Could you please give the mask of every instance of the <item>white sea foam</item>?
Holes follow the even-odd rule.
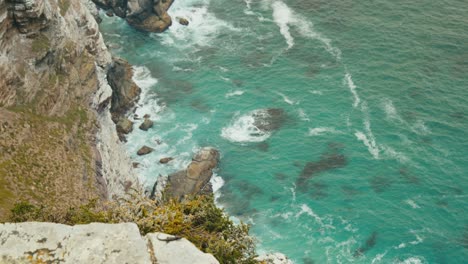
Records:
[[[346,70],[344,81],[354,98],[353,107],[356,108],[359,104],[361,100],[360,99],[356,90],[356,88],[357,88],[352,79],[352,75],[348,72]]]
[[[235,96],[240,96],[244,94],[244,91],[240,90],[237,90],[230,92],[225,95],[226,99],[227,98]]]
[[[282,93],[278,92],[275,92],[283,98],[283,101],[290,105],[293,105],[298,103],[292,100]]]
[[[390,99],[384,99],[382,103],[384,111],[385,111],[387,118],[392,119],[399,119],[399,117],[396,109],[393,103]]]
[[[388,146],[381,146],[381,148],[383,151],[387,159],[388,158],[397,160],[401,163],[408,163],[410,160],[406,155],[400,152],[399,152]]]
[[[309,136],[320,136],[328,133],[331,134],[336,134],[340,133],[340,132],[331,127],[319,127],[315,128],[309,128]]]
[[[362,112],[365,113],[364,122],[363,126],[364,124],[365,133],[361,132],[363,131],[356,130],[355,135],[358,140],[362,141],[374,158],[375,159],[379,159],[380,151],[379,147],[372,132],[368,115],[367,111],[367,107],[364,103],[361,107]]]
[[[179,145],[184,143],[191,139],[192,139],[193,135],[193,131],[194,131],[198,128],[198,124],[195,124],[191,123],[193,124],[188,124],[184,127],[186,128],[180,129],[185,132],[186,132],[186,136],[179,140],[177,143]]]
[[[421,135],[427,135],[431,133],[430,129],[428,128],[422,120],[418,120],[413,126],[412,124],[412,128],[411,128],[414,133]]]
[[[215,200],[217,200],[221,195],[221,194],[220,190],[224,184],[225,183],[223,179],[215,173],[214,173],[210,180],[210,182],[212,185],[212,187],[214,195]]]
[[[305,121],[310,122],[310,119],[303,109],[298,109],[298,114],[301,119],[301,120]]]
[[[331,40],[323,36],[317,32],[313,30],[313,25],[307,18],[300,15],[296,13],[283,2],[281,1],[274,1],[271,5],[273,12],[273,17],[274,21],[278,26],[280,28],[280,32],[285,39],[289,49],[294,46],[294,39],[289,30],[290,26],[294,26],[302,36],[307,38],[319,40],[325,47],[326,50],[331,54],[338,60],[341,60],[341,51],[337,48],[332,46]]]
[[[318,90],[313,90],[308,92],[310,92],[310,93],[318,95],[323,95],[323,92]]]
[[[304,214],[306,214],[314,218],[317,223],[322,226],[324,226],[324,224],[321,218],[309,207],[305,204],[302,204],[301,207],[301,211],[296,214],[295,217],[297,218]]]
[[[263,131],[259,129],[254,125],[255,121],[253,114],[258,113],[257,111],[253,111],[245,115],[241,115],[237,112],[232,122],[226,127],[222,128],[221,136],[226,139],[232,142],[262,142],[272,135],[268,132]]]
[[[294,45],[294,39],[291,34],[289,30],[289,24],[294,23],[296,22],[295,18],[294,18],[292,10],[284,3],[280,1],[276,1],[272,3],[273,13],[273,19],[280,29],[280,33],[282,34],[285,39],[288,46],[288,49],[293,47]]]
[[[416,202],[410,199],[406,199],[408,200],[405,200],[405,204],[406,203],[412,207],[413,209],[417,209],[421,207],[420,206],[416,204]]]
[[[158,80],[155,78],[151,76],[151,73],[147,67],[143,66],[133,66],[134,73],[132,77],[132,79],[141,89],[146,90],[157,84]]]
[[[385,255],[389,252],[387,251],[386,251],[383,253],[375,255],[377,256],[373,258],[371,263],[373,264],[374,263],[380,263]]]
[[[164,45],[175,46],[185,49],[193,49],[193,45],[204,46],[211,46],[215,37],[224,31],[237,31],[239,30],[226,21],[218,18],[212,13],[207,10],[211,0],[193,0],[189,1],[175,1],[168,12],[173,18],[186,18],[189,22],[189,26],[184,26],[174,21],[174,22],[170,28],[165,34],[153,35],[156,38],[161,38]]]
[[[402,261],[397,261],[394,263],[403,264],[420,264],[425,263],[418,257],[411,257],[409,258],[408,258]]]

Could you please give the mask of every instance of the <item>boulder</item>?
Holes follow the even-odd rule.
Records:
[[[137,152],[137,155],[142,156],[142,155],[146,155],[154,151],[154,149],[145,145],[146,146],[141,147]]]
[[[213,174],[213,169],[217,166],[219,158],[219,152],[213,148],[207,147],[201,149],[193,158],[191,163],[188,165],[187,169],[174,173],[168,176],[168,183],[166,191],[168,195],[177,199],[181,199],[186,195],[192,195],[199,194],[204,188],[210,190],[205,187],[209,182]]]
[[[116,126],[117,130],[118,133],[127,134],[129,134],[133,129],[133,123],[127,118],[121,118],[117,124]]]
[[[140,129],[144,131],[146,131],[150,128],[153,127],[154,122],[149,119],[150,118],[145,118],[144,122],[139,126],[139,130]]]
[[[189,25],[189,21],[187,19],[183,18],[178,18],[179,25],[180,24],[185,26]]]
[[[160,162],[162,164],[166,164],[174,159],[171,157],[167,157],[160,159],[159,163]]]

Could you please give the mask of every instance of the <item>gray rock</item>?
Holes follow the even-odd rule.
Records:
[[[206,147],[200,150],[193,158],[187,169],[169,175],[168,179],[167,194],[178,199],[182,199],[186,195],[191,195],[200,193],[202,190],[209,182],[213,173],[212,170],[217,167],[219,156],[219,152],[213,148]]]
[[[133,123],[127,118],[123,118],[121,119],[120,119],[116,126],[118,133],[127,134],[129,134],[133,129]]]
[[[153,127],[153,121],[148,118],[145,118],[144,122],[139,126],[139,130],[140,129],[144,131],[147,131],[149,128]]]
[[[180,264],[184,263],[199,264],[218,264],[219,262],[210,254],[204,253],[197,249],[194,245],[184,238],[168,242],[162,241],[173,236],[162,233],[151,233],[146,236],[148,241],[152,244],[155,249],[154,251],[154,255],[157,260],[159,264]]]
[[[137,152],[137,155],[142,156],[142,155],[146,155],[154,151],[154,149],[150,147],[146,146],[141,147]]]
[[[95,223],[87,225],[82,225],[70,226],[59,224],[30,222],[32,223],[8,224],[0,224],[0,259],[6,259],[8,263],[21,263],[29,259],[28,263],[138,263],[151,263],[145,240],[140,236],[138,228],[135,224],[131,223],[119,224],[107,224]]]
[[[171,157],[167,157],[160,159],[159,163],[160,162],[162,164],[166,164],[174,159]]]
[[[187,19],[183,18],[178,18],[179,25],[180,24],[185,26],[189,25],[189,21]]]
[[[112,224],[94,223],[86,225],[69,226],[60,224],[31,222],[14,224],[8,223],[0,225],[0,263],[61,263],[68,264],[81,263],[85,264],[106,263],[112,264],[117,263],[153,264],[155,259],[160,264],[179,264],[183,263],[204,264],[216,264],[220,263],[210,254],[204,253],[199,250],[190,242],[183,238],[172,241],[162,241],[173,236],[162,233],[150,233],[142,238],[136,224],[132,223]]]

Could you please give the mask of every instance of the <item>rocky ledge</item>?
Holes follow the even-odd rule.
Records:
[[[0,263],[107,263],[172,264],[190,263],[197,264],[215,264],[219,263],[213,255],[201,252],[190,242],[184,238],[169,235],[162,233],[150,233],[145,236],[141,236],[137,225],[133,223],[111,224],[94,223],[86,225],[78,225],[72,226],[49,223],[30,222],[17,224],[0,224]]]

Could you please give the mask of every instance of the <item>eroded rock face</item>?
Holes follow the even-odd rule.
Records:
[[[81,263],[85,264],[106,263],[110,264],[121,263],[153,264],[156,259],[159,264],[179,264],[183,263],[206,264],[216,264],[220,263],[210,254],[204,253],[197,249],[194,245],[184,238],[173,241],[162,241],[172,236],[162,233],[149,233],[143,238],[135,223],[110,224],[94,223],[86,225],[69,226],[60,224],[30,222],[30,223],[8,224],[0,224],[0,263]]]
[[[151,32],[162,32],[168,28],[172,23],[172,19],[166,12],[174,0],[93,0],[97,5],[105,9],[111,9],[118,16],[126,19],[128,23],[139,30]]]
[[[120,115],[124,114],[134,106],[134,104],[138,99],[141,92],[141,89],[136,85],[132,79],[133,75],[133,70],[130,64],[124,60],[119,58],[114,58],[113,62],[114,62],[108,72],[108,77],[107,79],[113,91],[112,96],[111,108],[111,112]]]
[[[219,156],[219,152],[213,148],[207,147],[200,150],[193,158],[187,169],[177,172],[168,176],[168,184],[165,192],[172,197],[179,199],[181,199],[186,195],[191,195],[200,194],[204,189],[208,190],[212,189],[208,186],[213,173],[213,169],[217,167]]]
[[[51,7],[48,1],[42,0],[6,0],[6,2],[10,4],[10,12],[16,26],[21,33],[27,33],[36,32],[47,27],[52,15]]]

